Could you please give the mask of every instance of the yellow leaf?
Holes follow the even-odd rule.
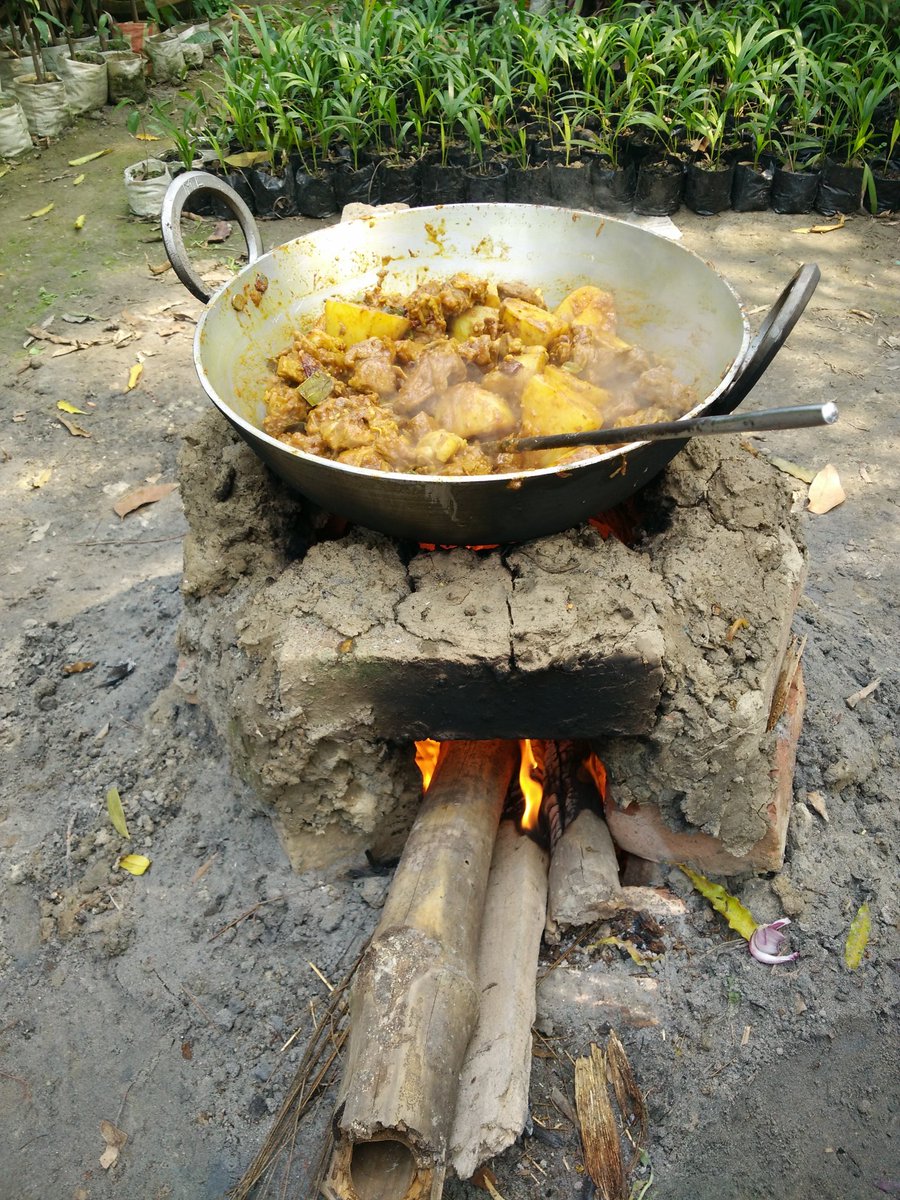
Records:
[[[100,158],[108,154],[112,153],[112,148],[107,148],[80,157],[73,160],[69,160],[68,166],[83,166],[90,162]]]
[[[108,790],[106,797],[108,813],[112,824],[119,834],[126,838],[131,838],[128,829],[120,795],[117,788],[113,787]],[[126,856],[130,859],[138,856]],[[137,875],[143,871],[136,871]],[[131,870],[130,866],[125,869]],[[123,860],[119,865],[123,865]]]
[[[73,186],[78,186],[83,183],[86,177],[83,173],[76,177],[73,181]]]
[[[29,219],[40,218],[47,215],[56,206],[52,202],[46,206],[27,215],[24,219]]]
[[[58,401],[57,406],[60,410],[70,414],[89,415],[86,411],[79,408],[66,401]]]
[[[143,855],[133,854],[128,854],[119,859],[118,866],[123,869],[136,876],[143,875],[151,865],[151,860]]]
[[[752,915],[739,900],[726,891],[721,885],[713,883],[704,876],[679,863],[680,869],[687,875],[696,890],[708,900],[714,909],[723,915],[731,928],[749,941],[757,925]]]
[[[147,141],[153,141],[160,140],[159,136],[147,133],[139,133],[135,135],[136,140]]]
[[[836,223],[828,225],[818,225],[807,227],[793,228],[792,232],[803,234],[822,234],[838,230],[844,227],[846,222],[846,218],[844,214],[840,214],[839,219]]]
[[[844,960],[847,967],[851,970],[856,970],[861,964],[868,942],[871,930],[871,918],[868,904],[866,901],[858,910],[850,926],[844,949]]]
[[[128,380],[127,390],[133,390],[137,385],[143,373],[143,363],[136,363],[131,367]]]
[[[230,155],[225,157],[224,161],[227,165],[240,168],[252,166],[270,159],[271,155],[268,151],[246,151]]]
[[[76,219],[74,223],[74,230],[81,230],[84,226],[86,219],[86,214],[80,214]]]

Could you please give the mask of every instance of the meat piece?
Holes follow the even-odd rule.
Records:
[[[517,281],[512,282],[498,282],[497,287],[497,292],[501,300],[512,298],[522,300],[541,308],[547,307],[539,289]]]
[[[343,397],[330,397],[311,411],[307,420],[307,432],[312,435],[318,435],[329,450],[339,452],[395,439],[399,432],[395,416],[380,404],[376,396],[353,394]]]
[[[446,463],[440,466],[440,469],[425,473],[431,473],[452,476],[488,475],[492,473],[493,467],[490,459],[477,446],[467,445],[457,453]]]
[[[323,330],[314,328],[295,338],[294,349],[299,355],[308,354],[317,360],[318,365],[331,374],[340,375],[346,371],[346,352],[341,342],[336,338],[330,336]]]
[[[276,383],[266,390],[264,397],[267,413],[263,421],[263,430],[271,436],[279,437],[289,431],[302,428],[309,412],[310,406],[296,390],[281,383]]]
[[[681,414],[690,408],[690,403],[687,397],[687,390],[676,381],[669,370],[660,366],[655,366],[643,372],[639,377],[633,390],[637,408],[652,407],[657,408],[668,414],[670,418]]]
[[[468,382],[452,387],[434,406],[434,415],[439,424],[462,438],[502,437],[516,429],[516,418],[508,403],[500,396],[473,382]]]
[[[515,341],[506,332],[495,337],[486,333],[474,336],[459,344],[458,349],[460,355],[465,361],[478,367],[484,371],[488,370],[503,359],[510,351],[510,345]]]
[[[594,384],[615,391],[631,387],[642,373],[648,370],[651,362],[644,351],[613,339],[609,340],[585,330],[573,329],[570,360],[572,366],[581,377]]]
[[[394,403],[397,411],[410,413],[422,409],[437,395],[442,394],[453,384],[466,379],[466,365],[455,348],[444,343],[429,350],[420,357],[402,385]]]
[[[309,354],[299,354],[290,350],[278,357],[276,368],[276,375],[290,384],[296,385],[301,383],[320,366]]]
[[[510,355],[499,362],[496,368],[484,376],[481,381],[482,386],[516,403],[520,402],[523,391],[534,375],[544,370],[548,361],[547,351],[542,347],[529,347],[516,354]]]
[[[377,446],[363,446],[341,452],[337,457],[338,462],[349,465],[382,471],[389,471],[393,469],[391,464],[383,455]]]
[[[392,343],[379,338],[371,338],[358,343],[349,350],[346,356],[347,366],[352,369],[348,382],[350,387],[362,392],[373,392],[381,396],[391,395],[397,390],[398,374],[393,364],[393,356]]]

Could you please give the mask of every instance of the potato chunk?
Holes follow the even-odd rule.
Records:
[[[518,400],[534,375],[544,370],[548,362],[548,355],[544,346],[532,346],[517,354],[508,356],[482,378],[482,386],[508,399]]]
[[[462,342],[472,337],[485,333],[495,336],[497,331],[498,323],[498,314],[495,308],[485,305],[478,305],[453,318],[449,325],[449,332],[454,340]]]
[[[382,338],[397,339],[403,337],[409,329],[411,324],[408,318],[356,303],[329,298],[324,304],[325,330],[327,334],[340,340],[346,348],[370,338]]]
[[[512,432],[516,426],[516,419],[509,405],[500,396],[472,382],[452,387],[434,406],[434,416],[441,426],[462,438],[499,437]]]
[[[566,297],[555,310],[555,315],[568,324],[581,326],[593,329],[615,332],[616,320],[613,297],[610,293],[591,285],[586,285],[575,290]]]
[[[528,436],[575,432],[596,428],[602,425],[602,411],[609,401],[609,395],[604,389],[593,386],[559,368],[548,366],[543,374],[535,375],[525,389],[522,397],[522,411],[521,430],[523,436]]]
[[[567,330],[567,322],[556,315],[520,299],[510,298],[501,302],[500,315],[502,325],[527,346],[545,346]]]

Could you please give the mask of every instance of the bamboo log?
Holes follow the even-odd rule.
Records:
[[[605,822],[591,810],[583,809],[563,833],[554,851],[550,869],[546,930],[547,942],[559,942],[561,929],[591,923],[623,907],[615,847]]]
[[[398,865],[378,927],[357,971],[350,1002],[350,1038],[334,1121],[335,1148],[322,1191],[336,1200],[437,1200],[442,1191],[449,1135],[461,1064],[478,1015],[477,948],[492,851],[506,791],[519,755],[514,742],[451,742],[442,757]]]
[[[477,1167],[512,1144],[527,1124],[533,1026],[536,1009],[535,982],[541,938],[546,914],[548,854],[530,838],[519,833],[513,821],[502,821],[495,845],[482,924],[478,958],[479,1016],[462,1068],[450,1146],[450,1161],[459,1178],[469,1179]]]

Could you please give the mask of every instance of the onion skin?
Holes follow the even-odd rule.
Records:
[[[800,956],[798,951],[785,955],[777,953],[782,943],[785,939],[785,935],[780,931],[786,926],[790,924],[790,918],[783,918],[766,925],[758,926],[750,938],[749,945],[750,954],[757,960],[767,965],[776,965],[794,961]]]

